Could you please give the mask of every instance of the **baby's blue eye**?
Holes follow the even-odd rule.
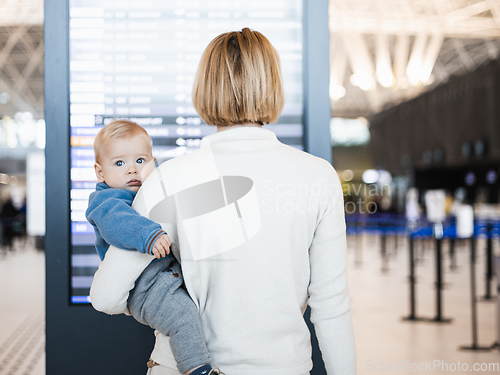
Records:
[[[135,161],[139,164],[141,164],[145,162],[145,159],[144,158],[140,158]]]
[[[116,165],[120,167],[124,165],[124,162],[122,161],[118,161],[117,160]]]

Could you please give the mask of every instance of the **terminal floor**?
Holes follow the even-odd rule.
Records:
[[[408,322],[400,319],[410,314],[408,277],[409,273],[408,245],[406,238],[400,237],[396,248],[394,238],[388,239],[387,248],[389,255],[388,272],[383,272],[380,251],[380,237],[365,235],[358,238],[350,237],[348,241],[349,255],[349,280],[357,353],[357,374],[455,374],[468,368],[468,372],[473,372],[474,364],[486,366],[491,363],[500,366],[500,353],[498,349],[489,352],[467,351],[458,350],[459,346],[472,344],[469,247],[468,243],[456,244],[456,269],[451,271],[447,240],[443,244],[443,264],[445,288],[442,301],[443,317],[452,319],[451,323]],[[417,316],[434,318],[436,314],[434,246],[433,241],[417,241],[416,248],[419,258],[416,269],[417,282],[416,286]],[[477,303],[479,345],[491,346],[498,338],[497,300]],[[485,295],[485,240],[479,240],[477,245],[476,282],[478,296]],[[491,371],[478,371],[477,373],[500,374],[499,367]],[[356,265],[356,255],[360,264]],[[495,250],[499,247],[497,239]],[[492,284],[492,291],[497,290]]]
[[[44,310],[45,304],[45,257],[43,252],[35,250],[32,242],[28,240],[26,244],[21,241],[15,242],[14,251],[0,249],[0,375],[40,375],[45,374],[45,314]]]
[[[348,239],[349,278],[357,351],[358,374],[455,374],[464,370],[466,364],[470,373],[475,364],[486,366],[491,363],[500,365],[500,351],[481,352],[459,351],[458,346],[471,344],[470,305],[468,251],[466,244],[457,245],[457,269],[452,272],[447,255],[448,245],[444,242],[444,280],[447,286],[443,292],[443,315],[454,319],[450,324],[404,322],[400,319],[409,313],[407,276],[408,272],[407,242],[401,236],[396,247],[393,239],[388,240],[387,247],[389,255],[388,272],[381,272],[380,240],[378,236],[366,235]],[[15,252],[0,252],[0,375],[44,375],[44,253],[35,250],[28,240],[27,246],[17,242]],[[423,246],[425,250],[422,255],[422,243],[417,246],[420,257],[416,271],[418,277],[417,292],[417,316],[435,317],[434,262],[433,244],[429,242]],[[479,344],[490,345],[497,340],[497,306],[495,302],[478,302]],[[478,295],[485,293],[484,277],[484,241],[478,241],[477,281]],[[491,371],[479,371],[475,373],[499,373],[491,367]]]

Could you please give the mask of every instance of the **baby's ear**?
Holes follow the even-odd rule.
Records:
[[[98,182],[104,182],[104,176],[102,168],[99,163],[95,163],[94,165],[96,176],[98,180]]]

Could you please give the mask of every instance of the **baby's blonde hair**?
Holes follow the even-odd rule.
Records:
[[[118,119],[120,120],[115,120],[105,126],[99,131],[94,140],[94,147],[95,159],[99,164],[99,159],[102,153],[104,148],[112,141],[116,139],[122,138],[126,138],[142,134],[150,139],[150,138],[146,130],[135,122],[123,119]],[[150,147],[150,152],[152,152],[151,145]]]
[[[276,122],[284,106],[284,96],[279,57],[277,52],[267,38],[259,32],[245,28],[240,31],[229,32],[220,35],[210,42],[203,54],[195,77],[192,95],[193,105],[202,119],[209,125],[225,125],[251,123],[268,124],[272,122]]]

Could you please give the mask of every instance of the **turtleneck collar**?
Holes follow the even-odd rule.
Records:
[[[266,140],[277,141],[277,137],[272,131],[259,127],[240,127],[236,128],[230,129],[225,130],[206,136],[202,139],[201,146],[202,148],[204,145],[227,141],[250,140]]]

